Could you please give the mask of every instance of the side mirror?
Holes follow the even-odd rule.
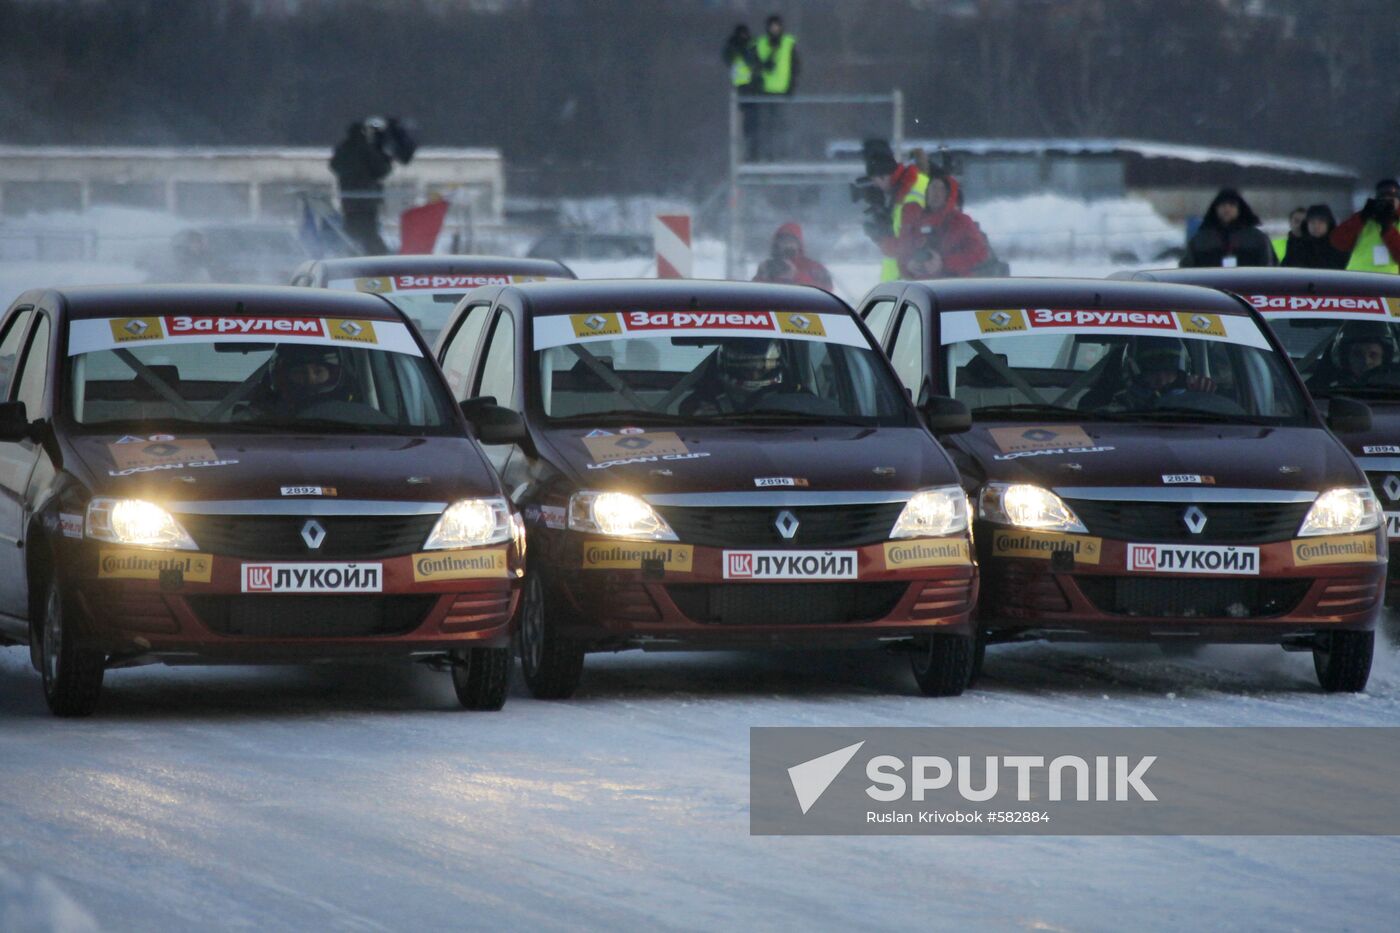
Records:
[[[1342,397],[1333,397],[1329,402],[1326,420],[1327,426],[1335,433],[1362,433],[1372,429],[1372,412],[1367,404],[1353,399]]]
[[[518,412],[496,404],[494,398],[473,398],[461,403],[463,413],[475,428],[477,438],[481,443],[491,445],[525,443],[528,439],[528,432],[523,416]]]
[[[972,428],[972,419],[970,411],[964,403],[948,396],[928,396],[919,407],[930,430],[936,434],[952,434],[966,432]]]
[[[33,433],[32,426],[27,413],[25,403],[21,401],[0,402],[0,441],[20,441],[31,437]]]

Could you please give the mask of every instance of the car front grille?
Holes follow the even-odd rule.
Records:
[[[186,596],[193,611],[206,626],[218,634],[232,637],[291,638],[327,638],[401,635],[416,629],[428,615],[439,596],[339,596],[271,595],[267,596]]]
[[[666,586],[667,593],[684,615],[697,623],[742,626],[843,624],[876,621],[892,612],[909,587],[909,583],[812,583],[682,584]]]
[[[1086,597],[1099,611],[1116,615],[1177,619],[1256,618],[1284,615],[1295,610],[1311,586],[1312,580],[1203,579],[1084,576],[1074,580]]]
[[[1199,534],[1191,533],[1184,521],[1184,513],[1193,505],[1189,503],[1172,503],[1067,499],[1067,503],[1081,520],[1092,535],[1121,540],[1150,542],[1257,544],[1291,539],[1295,535],[1312,503],[1198,503],[1194,506],[1204,514],[1207,521]]]
[[[1397,511],[1400,507],[1400,473],[1390,472],[1367,472],[1367,478],[1371,488],[1385,511]],[[1392,490],[1398,494],[1393,498],[1385,487],[1387,480],[1395,476],[1395,482],[1391,484]]]
[[[716,547],[829,547],[860,546],[886,541],[904,506],[902,502],[863,505],[770,507],[657,507],[682,543]],[[792,538],[784,538],[778,529],[779,514],[785,511],[790,512],[797,521],[797,529]]]
[[[227,514],[183,514],[178,518],[202,551],[228,556],[261,559],[314,557],[318,559],[348,558],[367,559],[398,556],[419,550],[438,519],[438,515],[388,516],[316,516],[315,520],[324,528],[325,536],[319,548],[310,549],[302,537],[302,530],[310,516],[232,515]]]

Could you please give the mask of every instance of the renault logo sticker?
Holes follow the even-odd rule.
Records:
[[[318,550],[325,539],[326,532],[323,526],[315,519],[310,519],[303,525],[300,533],[303,541],[310,550]]]

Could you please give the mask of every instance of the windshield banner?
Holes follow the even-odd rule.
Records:
[[[1007,309],[999,310],[947,312],[941,315],[941,341],[944,345],[972,340],[1025,336],[1038,333],[1141,336],[1148,335],[1177,335],[1181,337],[1225,342],[1269,349],[1268,341],[1251,319],[1243,316],[1202,312],[1146,311],[1140,310]]]
[[[376,294],[389,294],[399,292],[434,293],[459,293],[481,286],[515,284],[550,280],[544,276],[479,273],[463,273],[457,274],[436,273],[429,274],[364,277],[330,280],[326,286],[331,289],[355,291]]]
[[[407,326],[401,322],[381,320],[278,316],[179,315],[173,316],[123,317],[73,320],[70,325],[68,352],[70,356],[106,350],[128,349],[157,344],[213,343],[290,343],[356,346],[421,356],[422,352]]]
[[[1388,318],[1400,318],[1400,298],[1390,297],[1335,296],[1319,295],[1247,295],[1247,299],[1255,309],[1268,319],[1284,319],[1302,317],[1324,317],[1329,320],[1363,320],[1384,322]]]
[[[752,337],[770,335],[777,338],[835,343],[869,349],[870,345],[852,318],[843,315],[807,312],[751,311],[688,311],[646,311],[602,312],[538,317],[534,319],[534,346],[536,350],[596,341],[623,340],[638,337]]]

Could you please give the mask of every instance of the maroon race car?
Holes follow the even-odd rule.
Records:
[[[505,699],[511,662],[509,647],[523,567],[523,526],[468,430],[427,350],[399,311],[378,296],[305,289],[195,286],[30,291],[13,303],[0,327],[0,374],[8,393],[0,404],[1,533],[13,546],[0,550],[0,640],[28,645],[53,712],[81,716],[95,709],[106,669],[156,661],[171,663],[300,661],[352,655],[420,657],[451,670],[458,697],[467,708],[498,709]]]

